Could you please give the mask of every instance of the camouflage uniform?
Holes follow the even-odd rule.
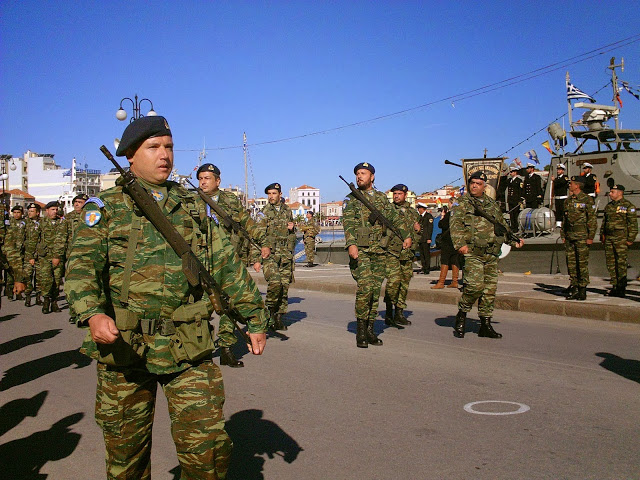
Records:
[[[303,240],[305,251],[306,258],[309,265],[313,265],[315,257],[315,238],[320,232],[320,228],[317,222],[316,223],[312,218],[311,221],[306,221],[300,225],[299,224],[299,228],[303,233]]]
[[[636,207],[629,201],[624,198],[617,201],[612,201],[608,203],[604,210],[604,218],[601,227],[601,235],[604,235],[604,244],[607,267],[610,275],[614,290],[622,289],[626,289],[627,275],[627,259],[628,247],[627,242],[634,242],[638,232],[638,224],[636,211]]]
[[[345,246],[347,250],[352,245],[358,246],[358,259],[349,258],[351,275],[357,283],[355,310],[356,320],[367,322],[367,329],[373,333],[373,325],[378,312],[378,306],[381,288],[386,274],[386,257],[388,253],[388,247],[393,234],[385,228],[378,222],[372,225],[369,221],[370,212],[351,192],[345,199],[343,211],[343,221],[345,236]],[[385,194],[375,189],[362,191],[379,211],[398,229],[404,238],[409,237],[400,216],[390,203]]]
[[[3,247],[9,269],[7,277],[7,297],[13,298],[13,291],[14,282],[23,282],[24,244],[25,228],[26,224],[23,218],[17,220],[11,217],[9,227],[7,231]]]
[[[467,193],[458,199],[458,204],[452,208],[450,216],[450,234],[454,248],[458,250],[467,245],[470,251],[464,255],[464,264],[463,271],[464,285],[462,295],[458,303],[458,310],[465,313],[470,311],[474,303],[478,300],[478,314],[481,319],[490,319],[493,313],[498,277],[498,259],[502,244],[506,242],[505,236],[496,236],[494,225],[486,219],[475,214],[474,202],[506,227],[501,210],[497,202],[485,194],[480,197],[476,198]],[[516,244],[509,242],[512,246]]]
[[[276,314],[282,315],[286,313],[288,308],[288,288],[293,279],[293,271],[294,267],[293,254],[296,242],[295,230],[289,231],[287,224],[294,221],[291,210],[287,205],[280,203],[275,206],[268,202],[263,208],[257,222],[262,228],[266,228],[266,246],[271,248],[271,253],[269,257],[263,260],[264,276],[268,284],[265,303],[272,315],[271,324],[276,320],[272,317]],[[255,261],[260,261],[258,255],[254,252]]]
[[[597,229],[596,208],[593,198],[581,191],[577,195],[571,194],[566,201],[561,232],[561,236],[564,242],[571,287],[576,288],[586,288],[590,281],[588,264],[589,256],[589,249],[586,239],[593,240]]]
[[[218,190],[217,194],[212,196],[213,201],[217,202],[232,219],[237,222],[256,240],[259,245],[264,244],[266,231],[256,223],[242,206],[237,196],[230,192]],[[220,317],[218,335],[219,340],[218,342],[220,347],[230,347],[237,342],[234,324],[225,313]],[[248,241],[243,235],[237,233],[220,222],[220,226],[228,236],[235,251],[240,258],[241,250]],[[213,213],[208,205],[206,205],[207,214],[211,217]],[[246,267],[246,259],[242,263]]]
[[[79,225],[84,222],[83,212],[77,213],[74,210],[66,214],[64,218],[66,220],[68,231],[68,237],[67,248],[64,256],[68,259],[71,248],[73,237]]]
[[[98,384],[96,398],[96,421],[103,431],[107,452],[107,478],[149,479],[152,429],[157,385],[161,385],[168,401],[173,437],[182,471],[182,478],[199,479],[225,479],[232,445],[224,427],[223,411],[224,391],[220,368],[212,362],[213,340],[209,321],[213,308],[200,286],[191,287],[182,270],[182,261],[150,222],[140,214],[129,197],[119,184],[85,203],[85,222],[79,225],[71,252],[65,291],[78,316],[78,323],[83,326],[95,314],[106,314],[114,318],[121,335],[114,344],[94,344],[89,333],[81,351],[98,359]],[[265,332],[266,319],[260,294],[248,273],[240,264],[226,235],[216,223],[207,219],[203,202],[174,182],[155,187],[156,197],[164,213],[217,281],[242,316],[247,319],[249,333]]]
[[[419,236],[414,228],[414,224],[420,220],[420,214],[413,208],[409,202],[405,201],[399,205],[390,203],[402,221],[403,227],[406,232],[411,232],[412,248],[403,250],[402,240],[395,235],[391,236],[388,248],[389,254],[385,257],[386,284],[384,298],[388,311],[391,304],[396,306],[395,321],[404,324],[411,324],[404,317],[402,311],[407,307],[406,300],[409,285],[413,272],[413,263]]]
[[[36,286],[36,297],[39,297],[41,289],[40,279],[38,274],[39,270],[36,253],[31,251],[26,247],[29,245],[34,245],[37,243],[39,235],[39,230],[41,219],[34,220],[28,217],[25,221],[26,222],[24,239],[25,247],[24,268],[23,266],[24,278],[26,283],[25,294],[29,299],[34,288],[34,282]],[[34,265],[31,265],[30,260],[35,260]]]
[[[46,305],[49,301],[56,302],[64,273],[64,259],[67,247],[68,239],[68,226],[65,220],[57,218],[53,220],[46,216],[39,224],[39,234],[30,240],[26,245],[27,258],[36,258],[37,254],[39,281],[41,288]],[[52,259],[59,259],[60,263],[55,268],[52,264]]]

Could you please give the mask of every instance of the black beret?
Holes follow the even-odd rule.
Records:
[[[625,189],[624,185],[618,184],[614,184],[614,185],[610,187],[610,190],[617,189],[615,190],[625,191]]]
[[[474,179],[479,179],[485,182],[487,181],[487,177],[485,173],[479,170],[477,170],[472,174],[470,175],[468,180],[470,181]]]
[[[577,175],[571,177],[571,181],[584,185],[586,180],[584,176]]]
[[[72,203],[73,203],[77,200],[81,200],[86,201],[90,198],[89,197],[88,195],[83,193],[84,194],[79,194],[74,197]]]
[[[52,201],[48,203],[47,203],[45,207],[45,209],[48,209],[52,207],[59,207],[59,203],[56,201]]]
[[[372,174],[375,174],[375,168],[370,163],[366,162],[361,162],[354,167],[354,175],[358,170],[363,169],[369,170]]]
[[[167,120],[161,116],[146,116],[135,120],[128,125],[124,131],[120,142],[116,152],[116,156],[125,156],[128,150],[133,147],[136,147],[144,141],[149,138],[161,136],[172,136]]]
[[[215,175],[220,176],[220,171],[218,167],[210,163],[206,163],[201,166],[197,171],[197,176],[195,177],[199,177],[200,173],[205,172],[211,172]]]
[[[23,207],[19,205],[14,205],[16,206],[12,207],[11,212],[16,211],[24,212]]]
[[[398,184],[391,188],[392,193],[393,192],[397,191],[401,191],[405,193],[408,191],[408,187],[406,185],[402,184]]]
[[[266,195],[268,192],[268,190],[274,190],[274,189],[281,193],[281,187],[279,183],[272,183],[266,187],[264,191]]]
[[[33,208],[40,209],[40,206],[37,204],[32,202],[27,205],[27,209]]]

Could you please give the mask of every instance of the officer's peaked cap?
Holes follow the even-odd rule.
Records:
[[[593,168],[592,164],[591,164],[587,162],[585,162],[582,167],[583,169],[588,168]]]
[[[563,164],[561,163],[557,165],[557,168],[565,169],[566,171],[566,166]]]
[[[136,148],[143,142],[149,138],[161,136],[173,136],[166,119],[162,116],[146,116],[135,120],[128,125],[124,131],[120,142],[116,152],[116,156],[125,156],[127,152],[132,148]]]

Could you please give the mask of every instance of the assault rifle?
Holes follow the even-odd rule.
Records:
[[[227,314],[247,343],[251,346],[251,341],[247,333],[242,330],[237,322],[246,323],[245,319],[236,309],[231,307],[229,300],[213,277],[192,251],[190,246],[179,233],[163,213],[157,203],[138,181],[132,171],[125,171],[114,158],[105,145],[99,148],[105,156],[112,162],[124,179],[124,186],[136,205],[162,235],[182,261],[182,270],[191,286],[201,285],[207,294],[216,314]]]
[[[474,215],[480,216],[484,218],[494,225],[494,233],[498,236],[505,236],[510,242],[518,243],[522,240],[514,234],[509,227],[501,223],[493,216],[487,213],[482,206],[479,205],[477,201],[470,196],[472,199],[472,203],[474,207]]]
[[[237,222],[216,202],[200,188],[195,186],[190,180],[186,179],[187,183],[193,187],[199,195],[203,201],[207,203],[211,208],[221,219],[226,228],[233,230],[236,234],[241,234],[248,239],[251,244],[259,250],[261,249],[261,246],[254,240],[246,229],[242,225]]]
[[[371,213],[368,218],[368,220],[372,225],[378,222],[383,226],[391,231],[404,242],[405,238],[401,234],[399,230],[394,226],[392,222],[385,217],[362,192],[356,188],[353,182],[349,183],[339,174],[339,178],[345,182],[349,187],[352,193],[360,202],[364,204]]]

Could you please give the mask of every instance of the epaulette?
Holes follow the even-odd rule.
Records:
[[[105,206],[104,202],[99,198],[97,197],[91,197],[86,201],[84,206],[86,207],[87,204],[92,203],[96,204],[99,208],[104,208]]]

